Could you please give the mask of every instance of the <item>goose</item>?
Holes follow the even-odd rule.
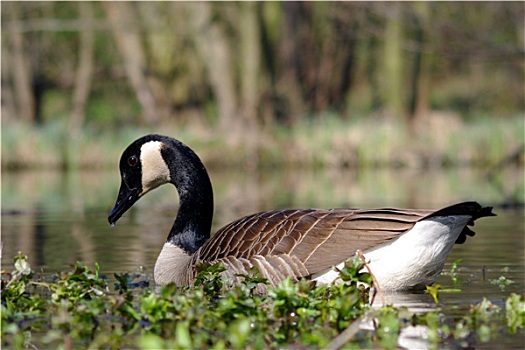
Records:
[[[380,287],[384,290],[399,290],[422,289],[436,281],[454,244],[462,244],[475,233],[466,226],[473,225],[476,219],[494,215],[491,207],[484,207],[473,201],[459,203],[437,210],[379,208],[381,209],[291,209],[266,211],[243,217],[223,227],[210,237],[214,206],[212,185],[207,170],[195,152],[179,140],[166,136],[151,134],[139,138],[130,144],[123,153],[119,163],[121,183],[116,202],[108,217],[111,227],[142,196],[163,184],[172,183],[179,193],[179,209],[173,225],[154,266],[154,279],[157,284],[175,283],[178,287],[192,285],[196,276],[196,267],[200,262],[211,263],[221,262],[226,269],[222,276],[235,280],[239,274],[247,274],[254,266],[272,287],[289,276],[294,280],[309,279],[321,284],[329,284],[338,278],[338,272],[334,267],[340,267],[359,250],[363,253]]]

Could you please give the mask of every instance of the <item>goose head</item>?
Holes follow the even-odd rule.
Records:
[[[198,156],[188,147],[180,141],[166,136],[152,134],[141,137],[129,145],[122,154],[119,165],[121,180],[121,184],[115,205],[108,217],[109,224],[114,225],[124,213],[130,209],[143,195],[164,184],[171,183],[176,187],[179,194],[179,209],[177,217],[168,237],[169,242],[175,244],[189,252],[193,252],[201,246],[210,234],[213,211],[213,194],[210,180],[206,170]]]
[[[151,137],[144,137],[137,140],[130,145],[122,154],[119,165],[121,178],[121,184],[116,203],[108,218],[110,224],[114,225],[123,214],[140,198],[145,194],[155,188],[163,184],[170,182],[171,179],[169,167],[164,158],[162,153],[165,152],[166,146],[161,137],[156,137],[156,135],[148,135]]]

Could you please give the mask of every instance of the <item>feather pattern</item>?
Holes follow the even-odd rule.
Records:
[[[357,250],[365,251],[394,239],[410,229],[419,221],[434,212],[430,210],[418,210],[385,208],[369,210],[341,209],[323,210],[319,209],[287,210],[278,210],[254,214],[235,221],[222,228],[197,251],[194,257],[194,261],[221,262],[231,271],[231,275],[247,273],[254,265],[273,286],[288,275],[296,280],[314,275],[339,264],[355,254]]]

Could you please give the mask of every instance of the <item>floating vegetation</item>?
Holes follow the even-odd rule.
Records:
[[[451,267],[450,270],[450,276],[454,284],[454,285],[458,285],[459,283],[458,275],[459,265],[461,263],[462,259],[460,258],[458,259],[457,259],[453,262]]]
[[[388,306],[373,309],[369,304],[371,289],[367,286],[371,281],[370,274],[361,272],[364,265],[361,259],[349,259],[341,270],[341,282],[328,286],[315,286],[309,281],[294,283],[288,279],[275,288],[268,287],[268,292],[260,295],[258,287],[267,283],[253,271],[239,284],[233,285],[222,279],[220,273],[225,268],[220,265],[200,266],[196,286],[179,288],[172,284],[164,286],[150,286],[144,275],[115,274],[111,279],[100,273],[100,268],[96,263],[93,270],[79,262],[69,270],[46,276],[32,272],[25,256],[18,254],[14,260],[14,270],[10,272],[2,271],[1,290],[1,326],[2,346],[6,348],[61,348],[65,349],[82,348],[186,348],[263,348],[306,347],[325,348],[358,347],[391,349],[397,347],[404,331],[417,329],[424,332],[426,345],[435,347],[452,339],[463,345],[475,339],[479,342],[489,341],[506,327],[506,333],[513,334],[523,329],[525,322],[525,304],[523,296],[512,294],[506,299],[505,310],[486,299],[471,307],[460,320],[446,322],[438,309],[425,313],[415,314],[407,309]]]
[[[431,295],[433,299],[435,304],[438,305],[439,303],[439,297],[438,299],[439,292],[440,288],[441,290],[441,286],[440,284],[436,284],[432,286],[426,286],[425,294],[426,293]]]
[[[506,317],[507,325],[511,334],[514,334],[518,331],[516,330],[525,328],[525,298],[513,293],[507,298],[506,303]]]
[[[503,291],[505,288],[506,287],[511,284],[515,282],[514,281],[509,279],[506,277],[502,275],[499,278],[490,280],[490,283],[496,285]]]

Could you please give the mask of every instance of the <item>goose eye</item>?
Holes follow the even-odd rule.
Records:
[[[138,164],[138,160],[136,156],[135,155],[128,157],[128,162],[129,166],[134,167]]]

